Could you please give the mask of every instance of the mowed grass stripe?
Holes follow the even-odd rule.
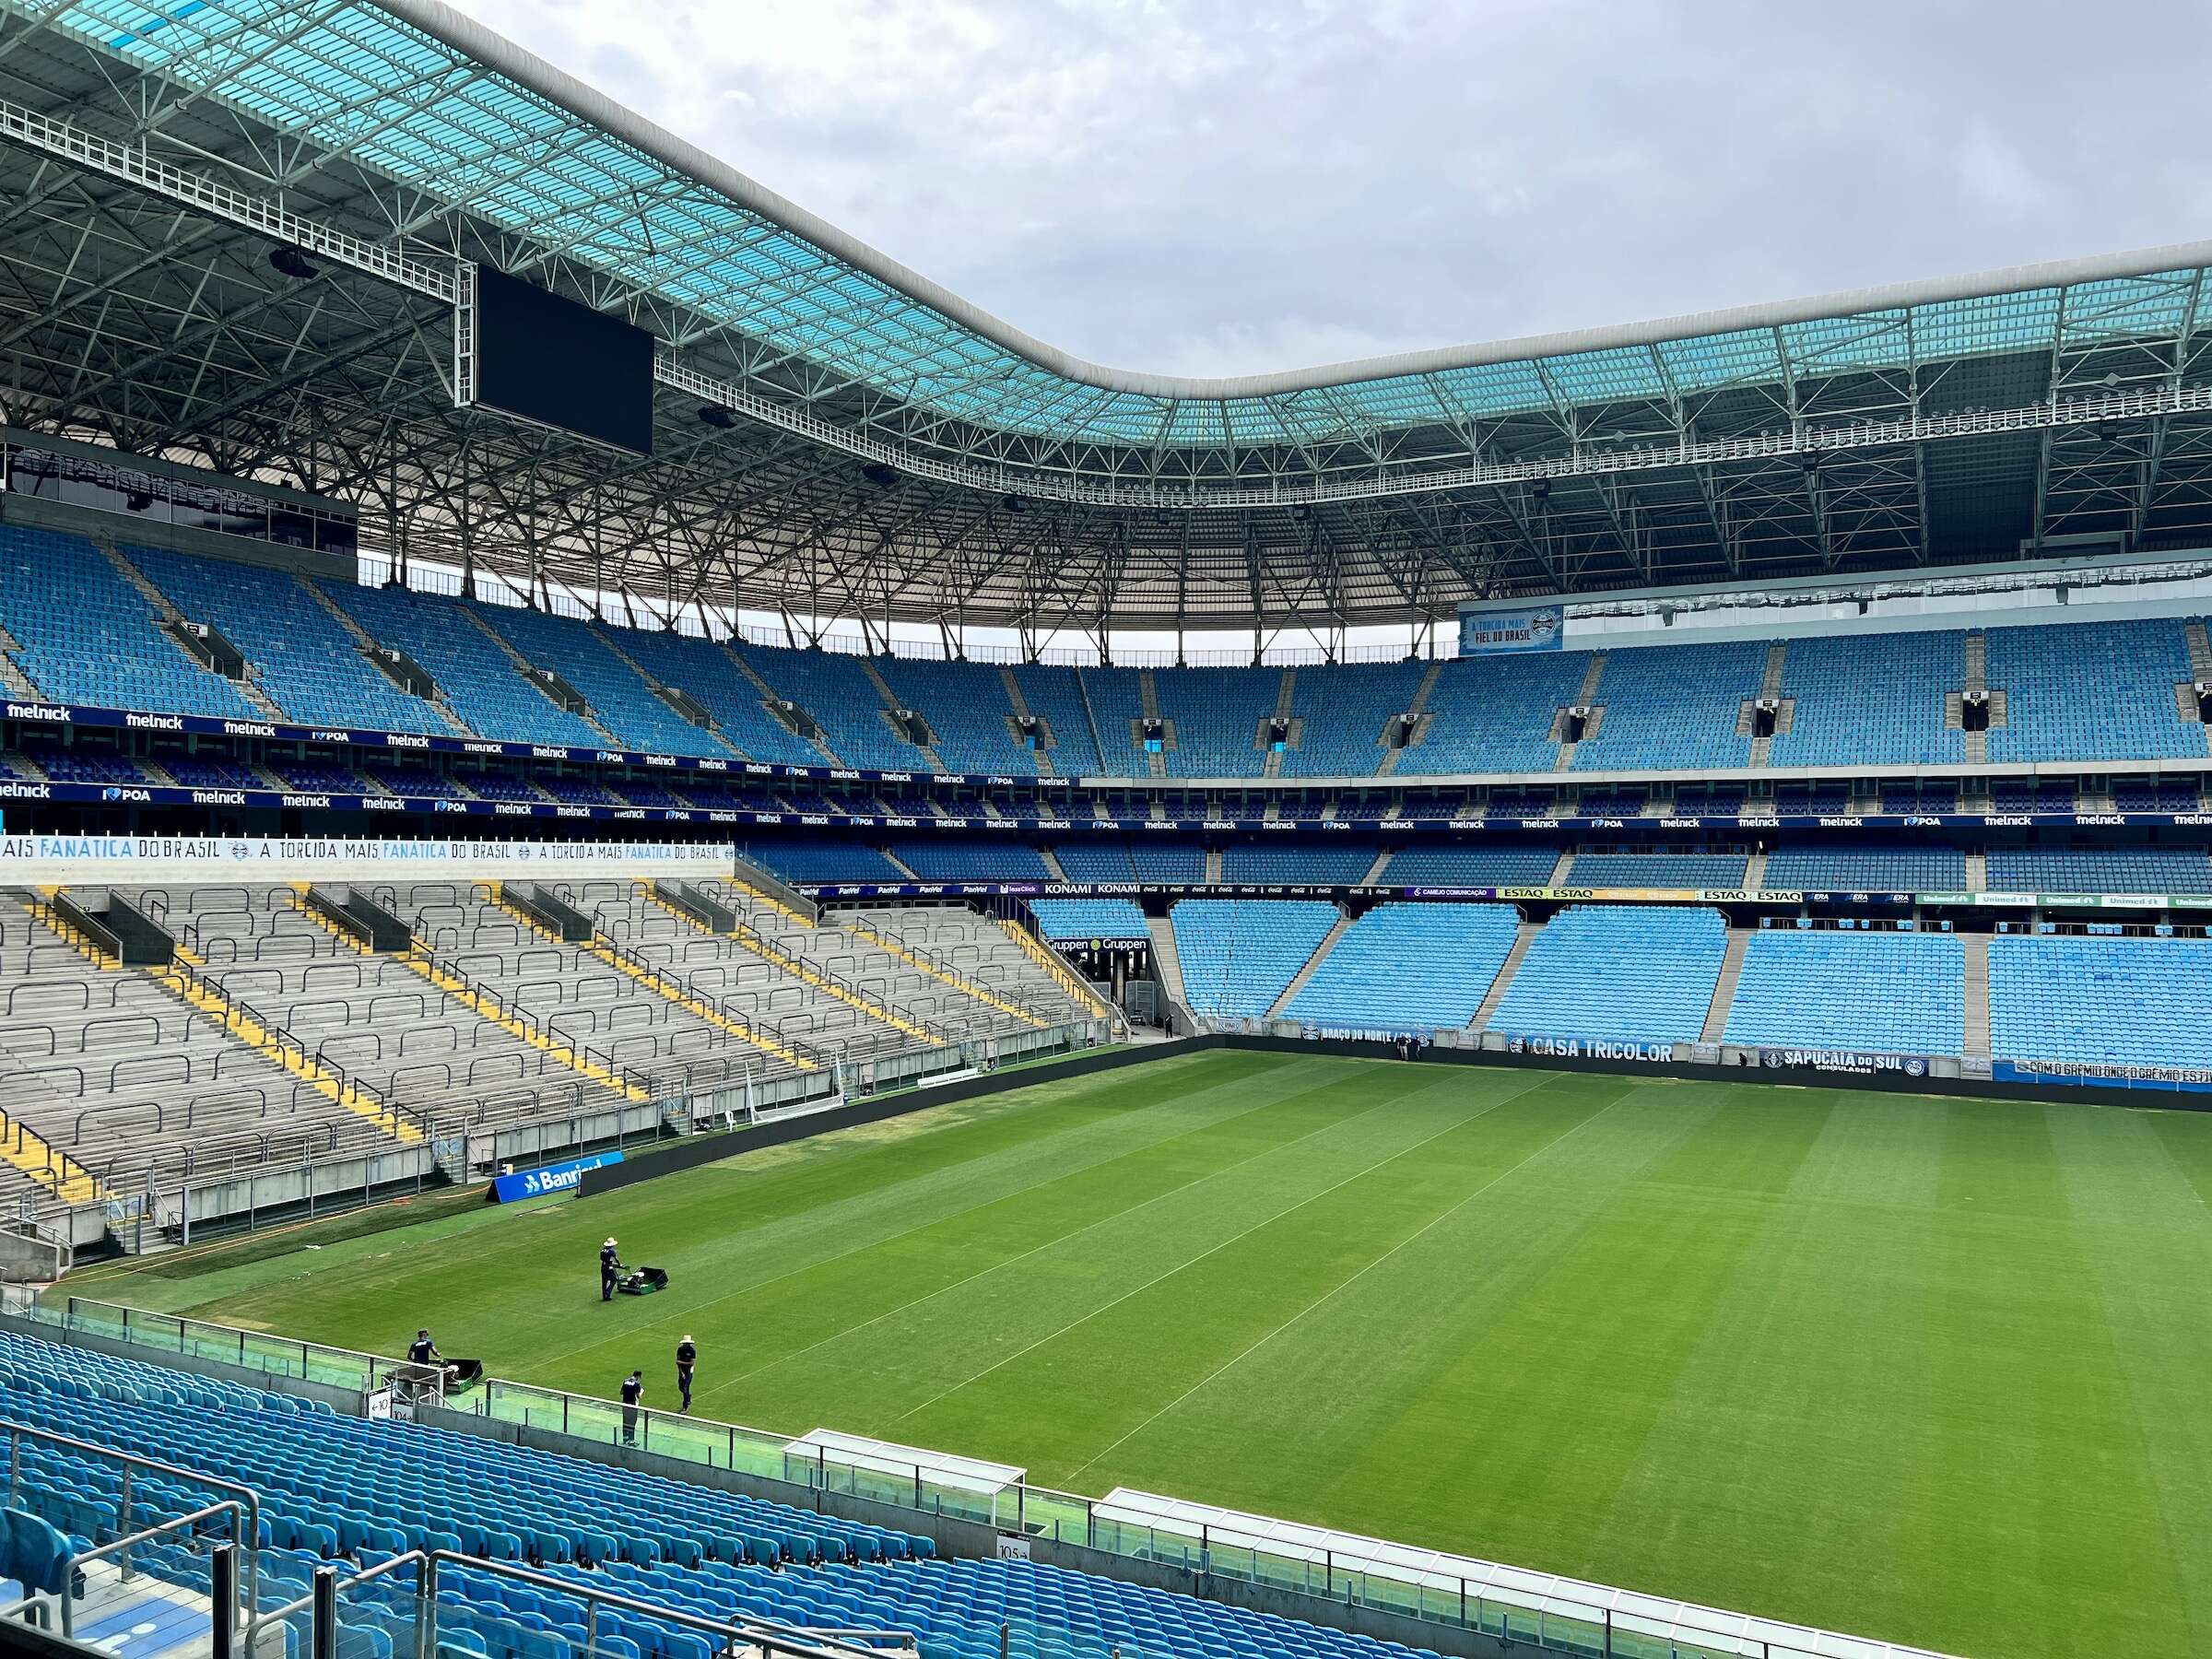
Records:
[[[1751,1230],[1729,1278],[1712,1298],[1706,1327],[1586,1548],[1588,1557],[1624,1565],[1635,1584],[1670,1569],[1683,1575],[1674,1592],[1725,1606],[1747,1586],[1764,1585],[1774,1615],[1819,1623],[1855,1607],[1853,1628],[1902,1635],[1882,1595],[1886,1565],[1911,1559],[1894,1535],[1894,1520],[1920,1503],[1924,1465],[1893,1430],[1900,1399],[1924,1395],[1914,1341],[1930,1316],[1924,1273],[1943,1140],[1943,1103],[1839,1092],[1827,1102],[1819,1135],[1774,1203],[1730,1205],[1730,1214]],[[1779,1583],[1796,1600],[1774,1602]]]
[[[783,1427],[794,1401],[818,1402],[823,1422],[866,1418],[894,1439],[934,1432],[917,1410],[1129,1292],[1379,1164],[1453,1129],[1477,1107],[1414,1067],[1370,1068],[1318,1090],[1310,1105],[1331,1115],[1319,1125],[1300,1116],[1298,1135],[1263,1159],[1250,1160],[1213,1180],[1164,1195],[1124,1226],[1088,1227],[1030,1255],[1018,1275],[978,1276],[921,1307],[798,1354],[747,1379],[738,1393],[759,1414],[777,1412]],[[902,1263],[853,1263],[862,1284],[905,1281]],[[1008,1450],[1003,1423],[979,1454]],[[1525,1080],[1499,1079],[1500,1091],[1526,1086]]]
[[[1535,1104],[1591,1124],[1468,1204],[1301,1325],[1296,1342],[1272,1345],[1238,1371],[1237,1388],[1202,1394],[1120,1452],[1097,1478],[1182,1492],[1181,1470],[1241,1436],[1268,1450],[1231,1470],[1218,1501],[1396,1538],[1413,1525],[1426,1545],[1481,1554],[1500,1543],[1489,1517],[1525,1509],[1499,1489],[1511,1445],[1494,1414],[1500,1393],[1538,1359],[1506,1336],[1510,1322],[1630,1182],[1708,1122],[1720,1093],[1706,1088],[1657,1090],[1629,1077],[1557,1077]],[[1584,1348],[1604,1333],[1590,1302],[1557,1310]],[[1581,1376],[1579,1350],[1568,1369],[1532,1372],[1555,1388]],[[1571,1442],[1538,1442],[1539,1466],[1576,1454]]]
[[[165,1306],[218,1321],[250,1305],[291,1335],[339,1343],[331,1331],[386,1327],[411,1337],[417,1290],[432,1300],[447,1351],[495,1331],[508,1351],[537,1349],[538,1359],[575,1345],[579,1308],[598,1305],[594,1262],[601,1235],[619,1236],[626,1259],[669,1267],[676,1284],[653,1304],[616,1303],[616,1309],[656,1308],[672,1323],[733,1286],[888,1239],[1221,1120],[1244,1115],[1316,1086],[1312,1071],[1279,1063],[1240,1076],[1232,1056],[1212,1054],[1167,1062],[1168,1078],[1110,1076],[1077,1092],[1071,1084],[1046,1085],[1005,1101],[928,1109],[880,1126],[831,1135],[662,1178],[582,1204],[533,1204],[453,1256],[418,1253],[406,1233],[356,1241],[342,1253],[348,1270],[340,1276],[320,1252],[274,1259],[187,1281],[206,1288],[196,1300],[169,1288]],[[1325,1076],[1347,1075],[1352,1063],[1335,1063]]]
[[[1297,1341],[1271,1345],[1237,1371],[1234,1389],[1206,1392],[1122,1449],[1098,1479],[1181,1492],[1187,1468],[1220,1459],[1222,1447],[1243,1441],[1256,1451],[1223,1471],[1227,1488],[1208,1495],[1219,1502],[1394,1537],[1412,1528],[1427,1545],[1481,1554],[1500,1544],[1490,1516],[1520,1513],[1496,1493],[1493,1466],[1506,1448],[1479,1424],[1486,1396],[1512,1360],[1499,1346],[1498,1335],[1575,1239],[1603,1215],[1628,1182],[1693,1135],[1713,1112],[1717,1091],[1701,1088],[1654,1089],[1634,1078],[1554,1077],[1536,1104],[1591,1125],[1497,1182],[1357,1285],[1358,1294],[1336,1297],[1300,1325]],[[1587,1304],[1559,1312],[1600,1335]]]
[[[1051,1264],[1038,1260],[1052,1252],[1079,1261],[1094,1247],[1087,1236],[1124,1226],[1162,1224],[1177,1200],[1193,1208],[1211,1205],[1222,1184],[1250,1174],[1263,1180],[1277,1177],[1294,1154],[1333,1168],[1346,1145],[1366,1133],[1369,1119],[1398,1102],[1399,1079],[1363,1074],[1338,1078],[1100,1165],[786,1276],[735,1310],[746,1336],[738,1371],[701,1395],[728,1394],[759,1375],[897,1321],[880,1338],[896,1349],[962,1311],[944,1299],[966,1291],[987,1295],[980,1281],[995,1275],[1011,1275],[1025,1298]],[[832,1361],[840,1371],[852,1363],[852,1350],[841,1349]],[[789,1398],[779,1382],[767,1397]]]
[[[1706,1332],[1710,1300],[1749,1245],[1763,1210],[1756,1204],[1715,1207],[1698,1189],[1708,1179],[1727,1194],[1770,1194],[1790,1181],[1818,1135],[1829,1097],[1767,1109],[1764,1091],[1704,1085],[1640,1090],[1638,1135],[1618,1136],[1583,1159],[1556,1191],[1524,1182],[1515,1188],[1525,1228],[1542,1239],[1538,1253],[1511,1262],[1501,1298],[1474,1302],[1479,1342],[1463,1371],[1430,1371],[1413,1420],[1442,1441],[1422,1464],[1411,1437],[1384,1433],[1394,1456],[1424,1475],[1416,1500],[1425,1519],[1448,1525],[1457,1547],[1554,1571],[1587,1572],[1590,1537],[1638,1458],[1685,1365]]]
[[[1099,1278],[1096,1308],[1070,1305],[1061,1327],[901,1421],[900,1433],[932,1444],[1005,1440],[1019,1401],[1054,1398],[1080,1407],[1044,1415],[1030,1408],[1020,1458],[1041,1483],[1062,1482],[1087,1468],[1101,1488],[1118,1483],[1117,1466],[1093,1467],[1100,1453],[1310,1302],[1578,1123],[1604,1109],[1605,1101],[1559,1091],[1554,1078],[1509,1074],[1496,1102],[1365,1161],[1352,1176],[1318,1186],[1295,1205],[1279,1205],[1169,1272],[1145,1276],[1116,1272]],[[1428,1087],[1415,1100],[1433,1112],[1455,1093],[1448,1085]]]
[[[2212,1650],[2212,1120],[2182,1114],[1220,1053],[1019,1092],[795,1145],[599,1198],[409,1230],[149,1284],[166,1302],[216,1298],[215,1315],[373,1348],[432,1323],[449,1351],[483,1353],[500,1374],[603,1392],[640,1363],[663,1404],[674,1335],[697,1332],[715,1414],[794,1430],[823,1424],[1026,1464],[1036,1480],[1138,1486],[1989,1658]],[[678,1276],[670,1295],[599,1307],[589,1263],[605,1232]],[[101,1290],[136,1300],[127,1275]]]
[[[2137,1448],[2163,1524],[2162,1550],[2147,1539],[2131,1547],[2139,1559],[2119,1564],[2128,1584],[2152,1584],[2158,1591],[2126,1614],[2123,1629],[2141,1630],[2140,1651],[2212,1652],[2212,1418],[2196,1406],[2212,1374],[2212,1325],[2202,1314],[2212,1279],[2212,1233],[2206,1232],[2203,1195],[2171,1153],[2173,1129],[2163,1135],[2142,1114],[2058,1112],[2047,1119],[2073,1226],[2094,1281],[2138,1438]],[[2161,1618],[2167,1576],[2176,1580],[2180,1619]]]
[[[710,1317],[743,1331],[743,1348],[724,1357],[722,1373],[699,1397],[724,1392],[789,1353],[817,1346],[840,1330],[872,1323],[896,1308],[1026,1256],[1057,1238],[1089,1227],[1339,1124],[1362,1101],[1389,1096],[1370,1072],[1338,1066],[1253,1097],[1206,1095],[1178,1114],[1162,1105],[1147,1113],[1153,1137],[1113,1156],[1095,1156],[1005,1192],[986,1172],[946,1189],[976,1200],[887,1234],[882,1220],[908,1213],[896,1199],[871,1207],[867,1224],[836,1229],[830,1250],[756,1251],[746,1271],[724,1275],[687,1296],[657,1298],[648,1318],[621,1320],[611,1332],[547,1355],[547,1364],[590,1364],[603,1349],[629,1349],[660,1333],[670,1348],[689,1324]]]

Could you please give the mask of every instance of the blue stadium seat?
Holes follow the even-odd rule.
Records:
[[[1566,881],[1577,887],[1645,887],[1733,889],[1742,888],[1747,862],[1742,852],[1595,851],[1578,852],[1569,869]]]
[[[1784,656],[1782,695],[1794,700],[1792,727],[1772,738],[1770,762],[1776,767],[1957,763],[1965,761],[1964,734],[1945,726],[1947,695],[1964,689],[1966,635],[1958,629],[1823,636],[1789,641]]]
[[[1748,764],[1751,739],[1737,733],[1743,703],[1758,697],[1769,651],[1764,641],[1736,641],[1709,645],[1637,646],[1608,651],[1594,700],[1605,711],[1594,733],[1575,747],[1575,770],[1739,768]]]
[[[827,762],[822,751],[787,728],[770,712],[760,686],[746,675],[726,646],[695,635],[636,629],[610,629],[609,636],[639,666],[665,685],[686,693],[708,711],[724,737],[744,754],[758,760],[784,765],[821,766]]]
[[[892,841],[888,851],[924,880],[946,881],[1043,880],[1051,876],[1036,849],[1007,837],[971,837],[943,833],[915,835]]]
[[[156,611],[109,559],[82,535],[0,524],[0,622],[18,643],[15,663],[49,699],[71,703],[249,720],[266,718],[230,681],[199,665],[160,626]]]
[[[371,588],[326,582],[322,586],[373,640],[405,652],[421,665],[459,718],[478,735],[506,741],[596,749],[605,740],[579,717],[561,709],[527,679],[456,599],[394,587]]]
[[[1551,735],[1559,711],[1573,704],[1588,666],[1588,653],[1560,652],[1527,655],[1460,659],[1444,664],[1426,706],[1435,716],[1423,741],[1404,750],[1395,773],[1404,776],[1495,771],[1550,771],[1559,751]]]
[[[1035,775],[1042,771],[1037,751],[1019,738],[1015,712],[998,667],[979,664],[884,656],[876,660],[878,673],[904,705],[924,713],[936,740],[933,747],[947,768],[957,772]],[[1080,759],[1079,748],[1070,758]]]
[[[1421,842],[1394,853],[1380,880],[1398,886],[1437,885],[1494,887],[1547,887],[1559,859],[1558,848],[1533,842],[1473,843],[1455,840],[1448,842]]]
[[[582,619],[507,606],[482,605],[477,610],[532,665],[559,674],[584,698],[595,718],[625,747],[644,751],[727,759],[730,751],[709,734],[685,720],[609,647],[609,637],[620,645],[628,635],[611,629],[606,639]]]
[[[1512,947],[1521,920],[1518,910],[1508,904],[1416,902],[1382,904],[1366,912],[1348,927],[1285,1010],[1285,1017],[1313,1025],[1356,1030],[1397,1031],[1464,1028],[1473,1019]]]
[[[1188,1005],[1194,1013],[1239,1018],[1263,1017],[1342,916],[1334,903],[1301,900],[1185,900],[1172,906],[1171,916]]]
[[[739,846],[740,854],[787,880],[810,883],[866,882],[903,882],[911,879],[877,849],[855,842],[765,841]]]
[[[1078,671],[1073,667],[1029,663],[1011,669],[1030,712],[1048,724],[1055,745],[1049,752],[1053,770],[1058,775],[1075,777],[1105,775],[1110,771],[1130,773],[1130,751],[1125,728],[1111,749],[1116,763],[1110,768],[1100,758],[1101,738]]]
[[[292,573],[259,566],[133,546],[124,551],[188,619],[212,624],[256,667],[255,685],[294,722],[312,725],[339,725],[374,731],[444,733],[451,729],[429,704],[402,690],[363,656],[355,640]]]
[[[1175,747],[1165,751],[1167,771],[1176,777],[1259,777],[1264,771],[1268,751],[1258,744],[1261,725],[1275,713],[1282,675],[1280,668],[1189,668],[1156,671],[1153,676],[1159,712],[1174,725]]]
[[[895,731],[883,699],[860,657],[824,650],[795,651],[740,643],[732,647],[778,695],[796,704],[818,724],[830,748],[848,765],[877,770],[930,771],[924,751]]]
[[[1958,892],[1966,889],[1966,859],[1964,850],[1935,844],[1853,843],[1818,846],[1784,845],[1770,853],[1762,885],[1769,889],[1921,892]]]
[[[1331,837],[1316,840],[1311,834],[1274,841],[1232,844],[1222,850],[1222,879],[1229,882],[1321,884],[1347,886],[1359,882],[1375,860],[1380,848],[1373,841],[1356,841]]]
[[[2212,892],[2212,865],[2204,847],[2147,845],[2125,847],[1994,847],[1986,853],[1986,890],[2004,892],[2119,892],[2148,894]]]
[[[1633,1042],[1691,1041],[1700,1038],[1726,952],[1725,923],[1718,912],[1688,907],[1623,905],[1572,906],[1553,918],[1537,933],[1487,1028],[1502,1033]]]
[[[1147,919],[1138,904],[1124,898],[1032,900],[1030,907],[1045,937],[1053,940],[1102,937],[1142,938],[1147,934]]]
[[[1724,1040],[1732,1044],[1799,1046],[1894,1053],[1956,1055],[1964,1046],[1964,949],[1956,935],[1778,928],[1760,930],[1750,936],[1727,1018]]]
[[[1995,1058],[2129,1063],[2195,1066],[2212,1065],[2212,1020],[2206,1020],[2206,985],[2212,982],[2212,940],[1998,935],[1990,944],[1989,976],[1992,1053]]]
[[[1412,700],[1431,664],[1418,661],[1300,668],[1294,691],[1293,713],[1302,721],[1297,745],[1285,750],[1279,771],[1284,777],[1350,777],[1373,775],[1390,751],[1381,743],[1387,724],[1410,710]]]
[[[2206,756],[2205,726],[2181,719],[2173,688],[2194,679],[2182,619],[2149,619],[2141,621],[1991,628],[1985,635],[1989,686],[2006,694],[2006,724],[1988,733],[1988,752],[1993,762],[2060,759],[2144,759]]]

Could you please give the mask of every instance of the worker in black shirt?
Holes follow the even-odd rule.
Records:
[[[442,1359],[427,1328],[419,1328],[417,1337],[408,1349],[410,1362],[417,1365],[427,1366],[438,1363]]]
[[[641,1370],[633,1370],[621,1384],[620,1394],[622,1405],[622,1430],[624,1444],[630,1447],[636,1444],[637,1429],[643,1387]]]
[[[693,1337],[688,1334],[681,1338],[676,1349],[677,1380],[681,1397],[681,1411],[688,1415],[692,1404],[693,1376],[698,1356],[698,1350]]]
[[[599,1254],[599,1268],[603,1301],[610,1301],[614,1294],[618,1279],[622,1265],[618,1257],[616,1238],[610,1237],[605,1241]]]

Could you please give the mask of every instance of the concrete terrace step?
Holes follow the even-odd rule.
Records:
[[[1729,929],[1725,955],[1700,1036],[1703,1041],[1717,1042],[1722,1040],[1753,929]]]
[[[1470,1023],[1470,1029],[1479,1032],[1488,1029],[1509,987],[1542,927],[1540,923],[1524,921],[1518,928],[1514,941],[1496,977]]]
[[[1353,917],[1343,913],[1316,947],[1312,955],[1268,1009],[1268,1018],[1279,1018],[1351,925]]]

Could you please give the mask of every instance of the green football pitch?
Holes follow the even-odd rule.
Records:
[[[483,1356],[495,1374],[606,1396],[633,1365],[645,1367],[652,1406],[673,1406],[669,1353],[685,1331],[700,1341],[700,1414],[794,1434],[823,1426],[1026,1465],[1034,1482],[1098,1494],[1122,1484],[1971,1655],[2212,1653],[2212,1120],[2201,1115],[1215,1051],[930,1111],[649,1182],[601,1198],[449,1213],[418,1225],[271,1254],[267,1242],[88,1285],[84,1292],[386,1353],[428,1323],[448,1353]],[[610,1232],[629,1262],[666,1267],[668,1292],[601,1305],[594,1254]]]

